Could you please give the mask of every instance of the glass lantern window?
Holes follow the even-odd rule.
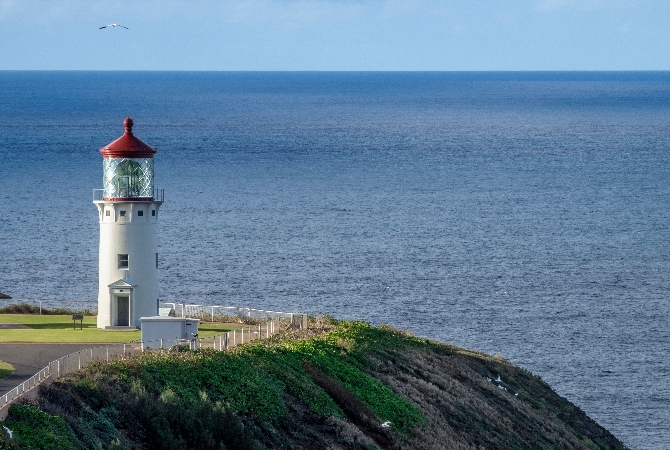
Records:
[[[134,198],[138,197],[153,198],[154,191],[153,176],[154,171],[152,158],[103,158],[103,176],[104,198]]]

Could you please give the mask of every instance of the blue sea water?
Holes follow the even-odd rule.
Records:
[[[123,134],[122,120],[129,114],[135,119],[135,135],[156,148],[156,186],[165,188],[165,203],[160,213],[161,300],[192,303],[238,305],[278,310],[317,312],[392,324],[420,335],[499,355],[536,373],[634,449],[670,449],[670,288],[670,73],[320,73],[0,72],[0,290],[16,297],[96,304],[98,225],[91,190],[102,187],[102,159],[98,149]]]

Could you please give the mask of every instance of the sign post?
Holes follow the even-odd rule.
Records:
[[[73,329],[77,330],[76,329],[76,321],[79,320],[80,322],[80,330],[83,330],[83,318],[84,318],[83,314],[75,314],[72,316],[73,324]]]

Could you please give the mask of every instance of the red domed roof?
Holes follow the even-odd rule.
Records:
[[[134,136],[132,132],[133,120],[128,117],[124,120],[125,132],[122,136],[99,150],[105,158],[151,158],[156,152],[156,150]]]

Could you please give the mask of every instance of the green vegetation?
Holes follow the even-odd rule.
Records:
[[[74,314],[95,315],[94,313],[87,309],[75,310],[67,308],[58,308],[50,309],[24,303],[20,303],[18,304],[10,305],[0,308],[0,314],[28,314],[51,315],[70,315]]]
[[[4,429],[0,439],[0,449],[43,449],[66,450],[77,448],[77,439],[62,418],[48,414],[34,406],[21,404],[10,405],[10,413],[15,419],[12,425],[13,439],[10,440],[8,435]]]
[[[140,338],[140,331],[126,331],[104,330],[96,329],[96,316],[85,316],[83,322],[83,329],[79,329],[79,320],[73,330],[72,315],[45,315],[23,314],[0,314],[0,323],[8,323],[25,325],[30,328],[12,329],[0,329],[0,342],[84,343],[114,343],[129,342]],[[201,337],[214,336],[242,326],[238,324],[203,323],[199,327],[199,333]]]
[[[0,361],[0,380],[4,379],[8,377],[14,373],[14,367],[10,364],[6,362],[2,361]]]
[[[554,393],[541,379],[500,359],[411,336],[387,327],[374,327],[362,322],[340,322],[326,318],[305,331],[292,330],[275,337],[240,346],[229,352],[175,348],[168,351],[149,351],[123,360],[97,363],[63,378],[42,389],[35,406],[13,406],[4,425],[17,433],[9,448],[0,437],[0,448],[165,449],[346,448],[358,449],[387,448],[490,448],[511,449],[566,448],[621,449],[621,443],[577,408]],[[29,442],[21,430],[31,428],[35,430]]]

